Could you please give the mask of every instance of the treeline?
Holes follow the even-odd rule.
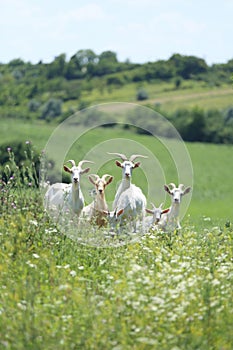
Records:
[[[131,63],[128,59],[124,62],[119,62],[116,53],[111,51],[105,51],[99,55],[95,54],[92,50],[80,50],[68,60],[65,54],[58,55],[51,63],[44,63],[41,61],[36,64],[32,64],[19,59],[15,59],[6,64],[0,64],[0,68],[1,74],[7,73],[11,73],[16,80],[28,81],[27,78],[31,80],[32,78],[43,77],[47,79],[51,79],[59,77],[63,77],[67,80],[86,79],[90,79],[96,77],[101,77],[115,73],[124,72],[125,74],[119,76],[121,83],[124,83],[124,78],[127,82],[148,81],[155,79],[167,80],[179,76],[184,79],[190,79],[194,78],[207,80],[206,74],[214,76],[216,81],[220,79],[226,81],[229,79],[229,75],[233,70],[233,58],[224,64],[215,64],[209,67],[204,59],[193,56],[185,56],[178,54],[174,54],[167,60],[162,60],[140,64]],[[115,84],[116,82],[112,76],[105,81],[110,84]]]
[[[215,109],[205,110],[198,107],[194,107],[190,109],[180,109],[172,113],[166,115],[167,119],[172,123],[181,136],[184,141],[195,142],[218,143],[233,144],[233,107],[221,110]],[[153,115],[144,117],[143,113],[138,115],[138,121],[143,120],[143,128],[138,128],[136,131],[141,134],[148,134],[147,130],[151,130],[152,132],[161,134],[163,136],[168,136],[166,130],[157,130],[157,125],[153,121]],[[149,107],[153,110],[153,105]],[[164,114],[161,110],[161,115],[165,115]],[[154,110],[158,112],[158,109]]]
[[[137,87],[144,82],[148,83],[173,82],[174,89],[179,89],[185,80],[203,81],[211,86],[219,86],[226,83],[231,83],[233,68],[233,58],[224,64],[216,64],[209,66],[203,59],[193,56],[185,56],[178,54],[174,54],[167,60],[162,60],[140,64],[132,63],[128,60],[119,63],[116,53],[111,51],[105,51],[98,55],[89,49],[79,51],[68,60],[65,54],[58,55],[51,63],[38,62],[36,65],[17,58],[6,64],[0,64],[0,118],[13,118],[40,119],[49,122],[53,121],[60,122],[77,110],[83,109],[89,105],[90,101],[85,97],[91,95],[93,91],[106,91],[110,94],[114,94],[115,89],[120,89],[126,85],[135,83],[135,100],[148,100],[147,91],[142,89],[136,92]],[[233,135],[231,128],[232,124],[232,108],[226,110],[198,111],[194,110],[179,110],[168,116],[180,132],[182,137],[186,140],[193,141],[220,142],[233,142],[230,131]]]

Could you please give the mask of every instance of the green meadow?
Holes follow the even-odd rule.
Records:
[[[184,143],[185,147],[189,155],[193,173],[193,182],[192,199],[187,214],[190,214],[190,220],[196,223],[202,220],[202,217],[208,217],[217,224],[224,224],[225,222],[233,220],[233,213],[231,203],[233,195],[232,183],[233,163],[232,161],[233,145],[222,145],[198,143]],[[77,161],[81,160],[85,155],[89,156],[89,160],[95,161],[91,171],[98,170],[100,174],[107,172],[114,175],[116,184],[121,178],[121,170],[115,166],[114,162],[107,154],[104,160],[105,164],[101,164],[101,153],[105,154],[110,149],[106,149],[104,143],[109,140],[123,140],[123,147],[120,142],[116,141],[116,147],[120,147],[120,150],[115,148],[112,151],[130,154],[130,152],[134,153],[140,153],[140,146],[137,152],[134,151],[134,146],[141,145],[147,150],[158,160],[158,164],[162,169],[164,173],[166,183],[178,181],[176,165],[169,152],[156,137],[143,135],[139,135],[121,128],[101,128],[90,130],[83,135],[81,131],[77,127],[77,135],[82,135],[72,147],[64,160],[73,159]],[[35,149],[39,151],[43,150],[56,127],[56,125],[40,123],[22,123],[18,120],[10,121],[2,120],[0,124],[2,132],[1,142],[5,144],[8,142],[9,148],[13,140],[31,141]],[[134,182],[143,189],[146,194],[148,190],[147,185],[146,175],[140,168],[133,173]],[[91,185],[84,177],[83,185],[86,192]],[[132,145],[126,145],[131,148],[124,150],[124,140],[128,140],[132,141]],[[115,190],[110,190],[107,196],[110,201],[113,200]],[[160,197],[156,198],[149,197],[148,200],[159,204]],[[154,187],[158,186],[156,183],[156,171],[160,172],[161,170],[155,168],[154,179]],[[140,159],[142,166],[151,161]],[[94,151],[98,144],[102,145],[99,150]],[[91,199],[86,196],[87,203]],[[186,187],[192,183],[185,183]],[[68,139],[70,135],[64,135]],[[94,149],[93,155],[90,151]],[[169,197],[166,203],[169,204]]]
[[[233,273],[232,258],[233,254],[232,163],[233,146],[196,143],[185,143],[184,147],[189,155],[193,174],[186,186],[192,185],[192,193],[184,197],[183,206],[191,198],[182,222],[182,229],[178,232],[158,233],[151,231],[133,243],[115,246],[106,238],[105,247],[91,246],[73,240],[61,232],[44,210],[40,191],[35,185],[26,186],[17,175],[6,184],[1,182],[0,235],[0,349],[20,350],[30,349],[63,350],[78,349],[145,350],[149,349],[168,350],[231,350],[233,346],[233,297],[232,293]],[[176,142],[161,140],[149,135],[138,135],[131,131],[116,127],[89,130],[81,136],[65,156],[64,162],[70,159],[81,160],[85,156],[95,161],[90,172],[109,173],[114,175],[114,183],[107,188],[107,199],[109,203],[113,200],[115,189],[121,177],[121,172],[107,152],[118,146],[117,152],[148,154],[149,159],[140,159],[142,167],[134,170],[132,182],[142,187],[148,198],[148,206],[151,200],[157,204],[164,200],[164,206],[169,205],[170,198],[164,196],[163,183],[177,182],[180,175],[173,158],[165,146],[177,147]],[[52,124],[0,120],[1,144],[10,146],[14,140],[30,141],[33,148],[40,151],[44,149],[55,128]],[[86,199],[89,203],[88,191],[91,187],[85,174],[81,180]],[[27,170],[28,174],[33,173],[33,162]],[[15,169],[15,164],[9,161],[9,166]],[[102,160],[100,151],[105,155]]]

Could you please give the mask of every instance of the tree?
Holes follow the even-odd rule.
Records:
[[[47,74],[46,74],[48,79],[52,79],[52,78],[60,76],[64,76],[65,72],[66,64],[66,55],[64,54],[62,54],[56,57],[55,58],[53,62],[47,65]]]
[[[208,68],[208,66],[204,60],[196,57],[194,56],[183,56],[179,54],[175,54],[167,61],[172,64],[173,64],[176,70],[176,73],[185,79],[189,79],[194,75],[195,75],[206,72]]]
[[[118,63],[117,56],[115,52],[109,51],[106,51],[102,52],[99,56],[99,62],[107,60],[108,62],[117,63]]]
[[[70,60],[67,65],[65,74],[65,78],[69,80],[73,79],[77,79],[81,77],[82,76],[81,67],[78,61],[74,55]]]
[[[12,67],[16,67],[25,65],[24,61],[19,58],[15,59],[14,59],[9,62],[9,66]]]
[[[175,88],[178,89],[180,88],[182,81],[180,77],[177,77],[175,80]]]
[[[93,67],[97,64],[98,60],[98,56],[92,50],[88,49],[86,50],[80,50],[75,54],[73,55],[67,65],[66,70],[65,76],[68,80],[73,79],[77,79],[82,78],[87,74],[92,75],[93,69],[94,71]]]
[[[89,49],[85,49],[87,50],[79,50],[74,56],[78,63],[81,68],[84,67],[85,67],[89,64],[92,63],[92,64],[97,62],[97,55],[94,53],[95,52]]]
[[[105,51],[101,53],[98,58],[99,58],[98,62],[95,67],[92,67],[92,75],[98,76],[102,76],[106,74],[109,74],[114,73],[117,71],[118,63],[116,53],[115,53],[111,51]]]
[[[187,124],[185,139],[188,141],[197,141],[201,142],[205,141],[205,134],[206,124],[204,115],[204,111],[201,110],[197,108],[195,108],[191,111],[191,115],[192,119],[188,125]]]

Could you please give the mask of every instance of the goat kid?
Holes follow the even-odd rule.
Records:
[[[100,179],[99,175],[95,174],[91,174],[88,178],[91,183],[95,186],[95,197],[92,203],[91,203],[83,208],[83,216],[87,217],[88,218],[100,227],[106,225],[106,219],[104,214],[103,216],[103,211],[108,211],[108,207],[105,196],[105,190],[106,186],[110,184],[114,177],[108,174],[104,174]]]
[[[172,196],[172,203],[167,214],[162,217],[158,224],[159,228],[160,228],[165,231],[165,230],[170,229],[168,230],[177,229],[175,228],[180,229],[181,227],[179,220],[179,213],[181,201],[183,196],[191,191],[191,187],[184,188],[184,184],[179,184],[178,188],[174,183],[170,183],[169,185],[164,185],[164,188],[167,193]]]
[[[161,203],[159,207],[157,207],[153,204],[155,203],[151,203],[153,209],[149,209],[147,208],[145,209],[148,214],[152,214],[152,216],[146,216],[144,221],[145,229],[148,230],[153,227],[156,226],[157,229],[158,227],[158,223],[160,222],[162,215],[168,213],[170,209],[171,208],[163,209],[162,210],[163,203]]]
[[[103,213],[106,217],[108,222],[109,228],[109,232],[113,234],[114,234],[119,231],[119,229],[121,218],[122,213],[123,215],[124,209],[120,209],[119,211],[116,207],[116,209],[112,211],[107,210],[106,212],[104,209]]]

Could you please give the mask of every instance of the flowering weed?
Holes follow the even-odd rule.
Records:
[[[7,179],[1,180],[0,243],[0,271],[1,275],[0,294],[0,349],[141,349],[204,349],[220,349],[231,350],[233,346],[233,297],[232,293],[233,277],[233,231],[230,223],[223,228],[217,226],[206,229],[184,225],[181,231],[168,234],[152,232],[141,237],[140,241],[116,247],[100,248],[82,244],[61,234],[56,226],[52,223],[44,210],[33,171],[23,173],[14,162],[13,156],[9,150],[11,158],[10,170],[6,168]],[[30,177],[31,186],[27,185]]]

